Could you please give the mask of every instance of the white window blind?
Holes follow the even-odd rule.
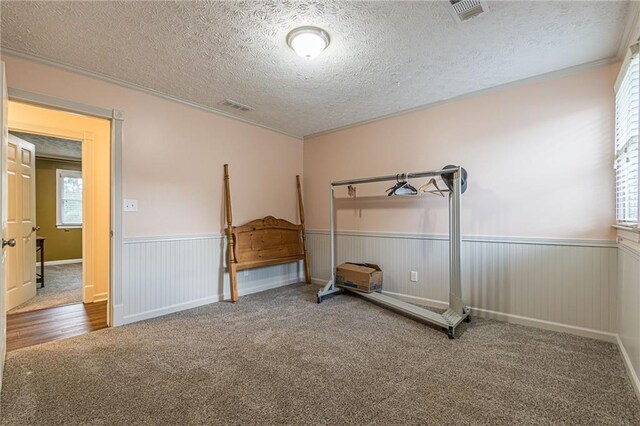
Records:
[[[58,169],[57,172],[57,225],[60,227],[80,227],[82,224],[82,198],[83,184],[81,171],[63,170]]]
[[[615,163],[616,185],[616,219],[618,224],[633,226],[638,226],[638,197],[639,189],[638,184],[639,128],[638,123],[640,114],[639,103],[640,96],[639,85],[639,74],[640,61],[636,44],[632,50],[630,58],[626,61],[616,84],[615,109]]]

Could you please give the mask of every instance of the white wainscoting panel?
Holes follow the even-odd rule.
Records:
[[[637,394],[640,399],[640,381],[638,377],[640,373],[640,253],[625,243],[621,243],[619,251],[619,322],[618,332],[619,336],[619,344],[628,372]]]
[[[617,330],[617,245],[614,241],[563,240],[520,238],[464,237],[462,245],[463,300],[474,310],[472,314],[555,330],[559,330],[615,342]],[[336,251],[338,264],[347,261],[376,263],[384,270],[383,290],[391,295],[420,304],[440,306],[448,302],[448,241],[446,236],[418,234],[389,234],[343,231],[337,235]],[[312,276],[316,282],[330,278],[330,251],[328,231],[307,231],[307,236]],[[419,282],[410,282],[410,271],[418,271]]]
[[[121,325],[178,311],[229,298],[229,279],[226,270],[226,248],[225,239],[220,235],[138,238],[125,238],[122,259],[122,283],[121,300],[116,299],[116,305],[114,311],[114,325]],[[280,265],[238,272],[239,295],[244,295],[300,281],[304,270],[300,263]]]

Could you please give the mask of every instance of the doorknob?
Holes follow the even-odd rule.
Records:
[[[31,232],[27,235],[27,239],[29,237],[35,232],[39,231],[41,229],[40,226],[32,226]]]
[[[3,248],[8,245],[9,247],[13,247],[17,244],[16,243],[15,239],[4,240],[6,239],[2,238],[2,239],[2,248]]]

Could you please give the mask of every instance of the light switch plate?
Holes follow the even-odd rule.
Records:
[[[123,211],[128,212],[134,212],[138,211],[138,200],[134,199],[123,199]]]

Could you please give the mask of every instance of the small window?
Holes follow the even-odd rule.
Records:
[[[634,45],[626,59],[615,86],[615,162],[616,194],[616,220],[618,224],[628,226],[638,226],[639,207],[638,201],[639,191],[639,145],[640,92],[639,87],[640,61],[638,51],[638,45]]]
[[[69,170],[65,170],[57,169],[57,226],[60,228],[77,228],[82,227],[82,205],[83,183],[81,171]]]

